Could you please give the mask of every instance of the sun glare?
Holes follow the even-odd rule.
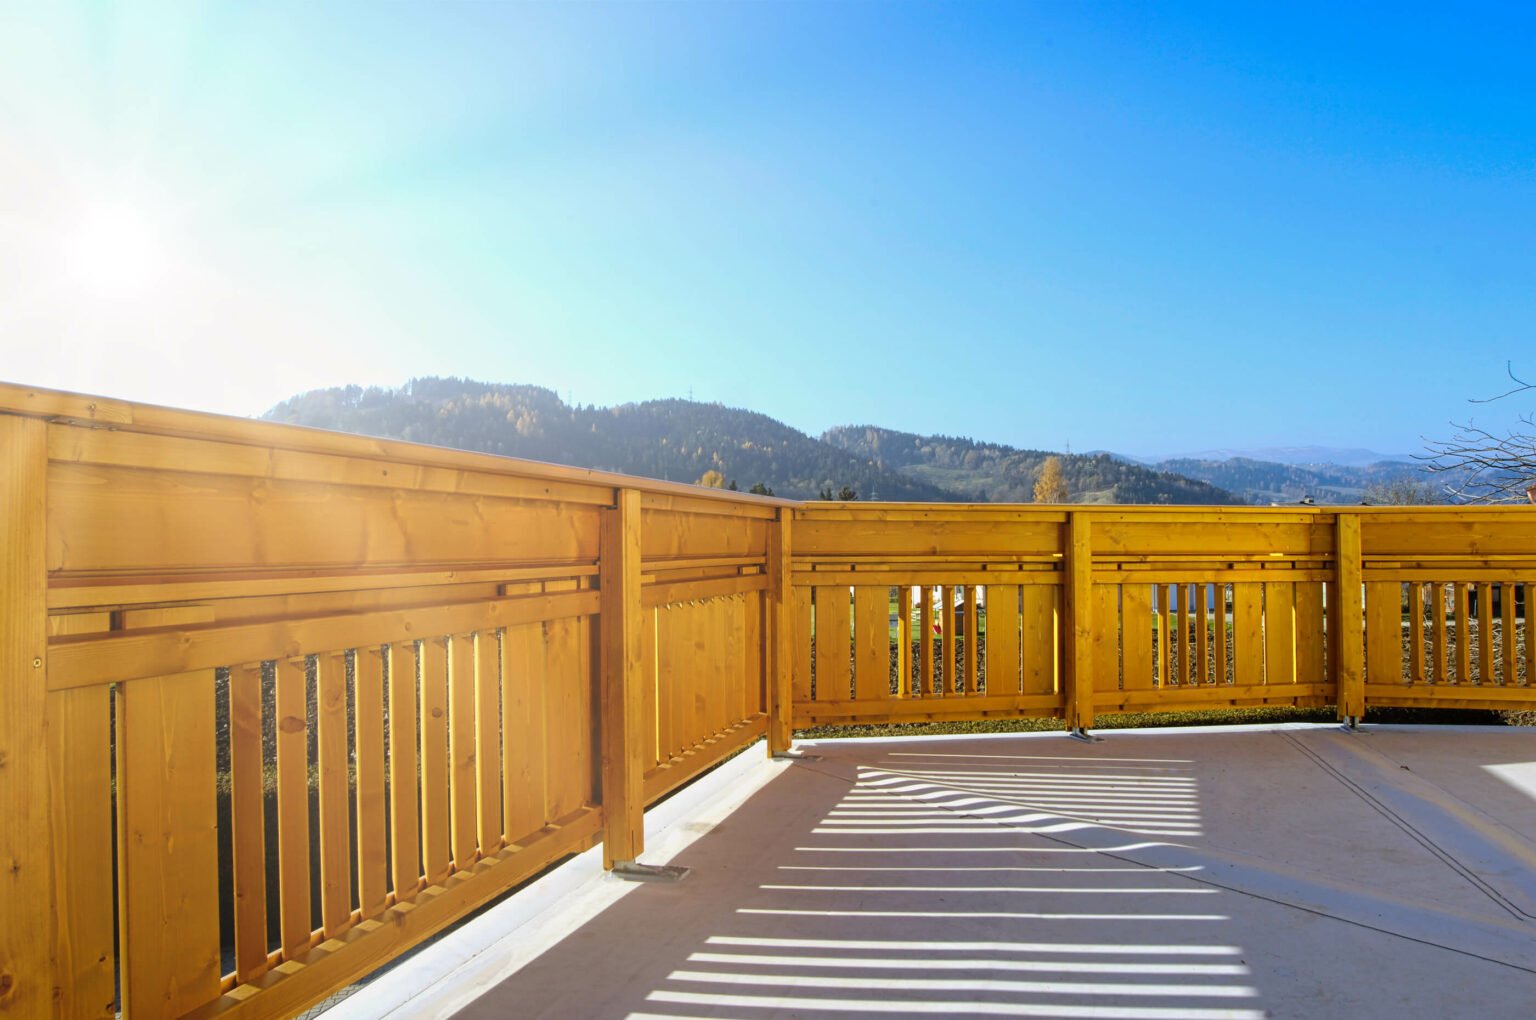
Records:
[[[100,204],[86,209],[63,239],[63,257],[68,270],[79,289],[107,297],[130,297],[142,294],[153,286],[165,265],[160,231],[156,223],[135,208],[122,205]]]

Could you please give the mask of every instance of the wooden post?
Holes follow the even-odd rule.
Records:
[[[53,1014],[56,979],[52,954],[57,924],[50,839],[46,677],[47,649],[45,539],[46,423],[36,419],[0,414],[0,820],[0,900],[5,915],[0,927],[0,1015],[39,1018]]]
[[[641,577],[641,511],[639,490],[617,489],[615,506],[604,511],[600,555],[600,693],[601,789],[605,836],[604,867],[612,869],[616,863],[635,861],[644,848],[643,744],[644,740]]]
[[[794,627],[803,625],[805,621],[795,620],[791,607],[792,561],[791,543],[793,508],[781,507],[776,525],[769,528],[767,553],[768,589],[766,596],[769,607],[765,664],[768,671],[768,752],[771,756],[786,753],[793,743],[793,703],[792,672],[794,648]]]
[[[1336,516],[1336,565],[1338,605],[1337,620],[1339,629],[1336,641],[1331,643],[1331,649],[1336,654],[1337,710],[1340,720],[1363,717],[1365,707],[1363,670],[1365,650],[1363,624],[1361,541],[1361,520],[1358,514],[1340,512]]]
[[[1084,731],[1092,726],[1094,718],[1093,642],[1091,520],[1083,511],[1069,511],[1067,526],[1067,624],[1064,637],[1066,643],[1063,658],[1067,666],[1066,722],[1073,731]]]

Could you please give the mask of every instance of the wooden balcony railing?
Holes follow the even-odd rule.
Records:
[[[0,940],[0,1011],[20,1016],[285,1016],[323,998],[564,856],[601,842],[610,865],[642,853],[644,807],[766,733],[769,751],[787,750],[795,724],[1050,716],[1087,728],[1098,713],[1258,704],[1333,705],[1350,718],[1375,705],[1530,708],[1536,647],[1520,606],[1536,573],[1536,512],[1529,509],[1204,509],[796,504],[594,472],[0,385]]]

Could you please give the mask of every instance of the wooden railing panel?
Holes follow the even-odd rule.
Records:
[[[993,695],[1022,693],[1020,587],[1011,585],[987,586],[986,593],[985,671],[987,693]]]

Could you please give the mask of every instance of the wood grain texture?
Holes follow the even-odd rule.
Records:
[[[268,959],[263,771],[261,683],[263,674],[259,663],[231,668],[228,689],[230,736],[231,832],[236,980],[251,981],[266,971]]]
[[[312,929],[310,860],[307,685],[307,665],[304,659],[283,659],[276,662],[275,697],[276,785],[279,858],[280,941],[285,958],[291,958],[308,948]]]

